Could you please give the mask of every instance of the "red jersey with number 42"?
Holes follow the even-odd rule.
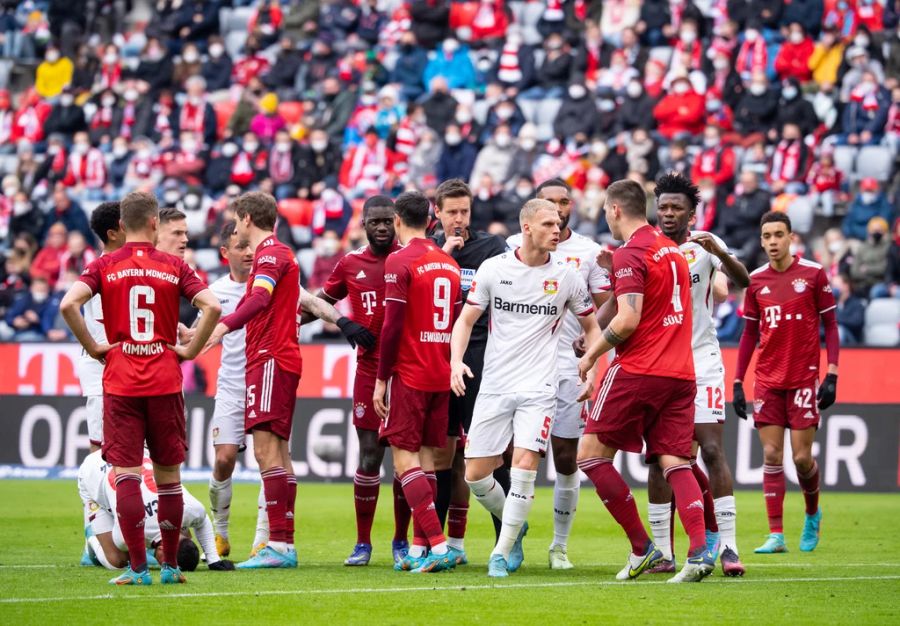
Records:
[[[615,360],[626,372],[688,380],[695,380],[692,345],[692,320],[691,283],[689,267],[677,244],[649,225],[636,230],[630,239],[613,253],[613,270],[611,280],[616,298],[629,294],[643,295],[641,318],[636,331],[617,347]]]
[[[766,387],[777,389],[795,389],[807,386],[818,379],[820,358],[820,315],[836,307],[829,281],[821,265],[795,256],[791,266],[783,272],[778,272],[768,264],[750,273],[750,284],[746,291],[743,318],[760,322],[760,341],[755,373],[757,382]]]
[[[450,387],[450,339],[456,306],[461,304],[460,269],[454,259],[430,240],[414,238],[404,247],[389,255],[385,263],[385,299],[407,303],[402,334],[393,373],[399,374],[404,384],[419,391],[447,391]]]
[[[246,324],[246,364],[247,371],[273,357],[280,368],[299,375],[303,372],[299,344],[299,266],[292,250],[272,235],[262,241],[255,251],[253,264],[247,286],[247,296],[256,287],[262,287],[272,295],[267,307]]]
[[[151,244],[131,242],[114,252],[98,258],[85,269],[80,279],[95,294],[101,294],[103,322],[109,344],[121,344],[106,354],[103,378],[103,392],[114,395],[143,397],[165,395],[182,392],[182,373],[176,354],[166,346],[176,344],[180,296],[191,300],[207,286],[182,259],[155,249]]]
[[[377,256],[369,246],[364,246],[342,257],[323,287],[323,293],[337,301],[349,296],[352,310],[352,319],[366,328],[377,338],[380,334],[384,316],[384,306],[385,286],[384,277],[386,256]],[[374,378],[377,374],[380,344],[376,344],[372,350],[365,350],[359,346],[357,353],[357,373]],[[398,251],[401,247],[395,241],[389,252]]]

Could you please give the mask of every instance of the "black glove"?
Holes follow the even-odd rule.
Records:
[[[233,561],[227,560],[220,560],[210,564],[208,564],[208,569],[214,571],[235,571],[235,565]]]
[[[836,399],[836,394],[837,374],[827,374],[824,380],[819,387],[817,395],[817,405],[820,410],[826,409],[833,405]]]
[[[746,400],[742,384],[743,383],[735,381],[733,385],[733,405],[735,412],[740,418],[745,420],[747,419],[746,404]]]
[[[376,341],[376,337],[364,327],[346,317],[341,317],[337,322],[337,324],[343,334],[352,347],[356,348],[358,345],[367,350],[374,348]]]

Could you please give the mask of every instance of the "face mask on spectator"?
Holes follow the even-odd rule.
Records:
[[[519,140],[519,144],[522,149],[526,151],[530,151],[534,149],[536,145],[536,140],[531,138],[526,137]]]
[[[118,59],[118,55],[114,52],[110,52],[105,54],[103,58],[103,62],[108,65],[112,65],[116,63]]]
[[[199,59],[199,53],[195,50],[188,50],[184,52],[183,61],[187,63],[196,63]]]
[[[716,70],[725,70],[730,67],[730,63],[728,59],[720,56],[716,56],[713,61],[713,65]]]
[[[142,159],[148,159],[150,158],[152,154],[150,149],[145,147],[140,149],[137,152],[137,156]]]
[[[47,151],[49,155],[54,156],[58,154],[61,150],[61,146],[57,145],[49,145],[47,149]]]
[[[712,148],[716,146],[720,143],[718,136],[704,136],[703,145],[708,148]]]
[[[338,252],[341,243],[336,239],[328,238],[319,240],[318,246],[318,251],[319,255],[328,257],[333,256]]]
[[[461,110],[456,113],[455,118],[457,122],[461,124],[466,124],[472,121],[472,113],[466,110]]]
[[[861,201],[865,204],[871,204],[875,201],[876,197],[876,193],[872,192],[861,192],[860,197]]]
[[[112,152],[115,158],[122,158],[128,154],[128,150],[127,146],[115,146]]]
[[[697,38],[697,33],[692,29],[683,29],[680,34],[680,38],[683,43],[689,45],[695,42]]]
[[[147,52],[147,58],[151,61],[160,61],[163,57],[163,53],[162,49],[157,47],[152,47]]]
[[[212,58],[217,59],[223,55],[224,51],[224,46],[219,43],[215,43],[209,46],[209,53]]]
[[[716,112],[720,110],[721,106],[721,102],[716,99],[711,99],[706,102],[706,108],[707,112]]]
[[[672,89],[675,94],[681,95],[686,94],[689,90],[689,85],[684,81],[679,81],[673,85]]]
[[[114,96],[107,96],[102,99],[102,105],[105,107],[111,107],[115,105],[116,99]]]
[[[316,140],[311,142],[311,147],[315,153],[321,153],[325,151],[328,145],[328,141]]]
[[[245,142],[244,145],[244,150],[248,152],[253,153],[259,148],[258,144],[253,142]]]
[[[601,112],[607,113],[612,112],[615,108],[615,103],[613,100],[606,98],[608,99],[602,99],[599,104],[599,108]]]
[[[125,91],[124,95],[125,101],[132,102],[136,101],[139,95],[138,91],[135,89],[129,89]]]
[[[183,150],[189,153],[195,153],[198,147],[196,142],[192,140],[181,141],[181,146]]]
[[[78,154],[83,155],[87,154],[90,148],[90,144],[81,142],[73,144],[73,151]]]
[[[496,111],[497,117],[502,120],[507,120],[511,118],[513,114],[514,110],[510,107],[499,107]]]
[[[60,96],[60,104],[63,106],[69,106],[73,104],[74,99],[71,94],[64,94]]]
[[[176,204],[181,198],[181,194],[176,190],[166,191],[163,195],[163,200],[167,205],[172,206]]]
[[[756,96],[762,96],[766,91],[766,85],[763,83],[752,83],[749,89],[751,93]]]
[[[443,42],[442,50],[445,54],[450,55],[454,54],[459,48],[459,43],[454,39],[448,39]]]
[[[489,200],[491,197],[491,193],[490,189],[485,188],[481,188],[478,192],[478,196],[480,200],[485,201]]]
[[[18,201],[13,204],[13,211],[16,216],[20,216],[26,214],[31,208],[28,202]]]
[[[44,291],[33,291],[31,292],[33,302],[37,304],[41,304],[46,301],[48,297],[48,293]]]
[[[52,64],[58,61],[60,57],[60,53],[56,50],[48,50],[45,56],[45,59],[47,62]]]
[[[792,100],[796,98],[798,94],[797,88],[792,85],[790,85],[783,88],[782,93],[783,97],[787,100]]]
[[[627,86],[626,90],[629,97],[637,99],[642,94],[643,90],[642,86],[639,82],[631,81]]]
[[[568,90],[570,97],[575,100],[578,100],[586,96],[586,88],[582,85],[575,84],[577,85],[571,85]]]
[[[495,142],[498,147],[504,148],[510,145],[511,141],[510,135],[505,133],[500,133],[495,136]]]
[[[275,144],[276,150],[280,152],[286,152],[290,151],[291,146],[290,141],[280,141]]]
[[[222,146],[222,152],[223,156],[230,158],[236,155],[238,151],[237,145],[233,143],[227,143]]]
[[[532,195],[533,189],[531,185],[526,183],[527,184],[521,184],[516,187],[516,192],[519,198],[527,198]]]
[[[445,143],[451,146],[455,146],[461,143],[462,139],[461,134],[453,132],[455,133],[449,133],[445,134]]]
[[[828,249],[831,254],[836,254],[840,252],[843,247],[843,243],[840,241],[833,241],[828,244]]]
[[[853,41],[854,45],[863,48],[868,48],[869,44],[870,44],[870,40],[868,36],[864,34],[857,34]]]
[[[745,40],[751,43],[755,42],[758,39],[759,35],[758,31],[750,29],[746,31],[744,37],[745,35]]]
[[[4,196],[9,197],[13,197],[18,191],[18,187],[16,186],[8,186],[3,189],[3,192]]]
[[[183,203],[186,209],[193,210],[199,208],[201,203],[201,200],[199,196],[193,194],[184,196]]]
[[[791,43],[797,45],[801,44],[804,40],[804,34],[799,31],[793,31],[790,35],[790,39]]]

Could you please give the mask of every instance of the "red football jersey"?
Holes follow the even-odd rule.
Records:
[[[272,297],[267,307],[246,324],[246,366],[248,370],[273,357],[281,369],[301,375],[302,364],[299,346],[299,266],[292,250],[272,235],[261,242],[255,252],[253,264],[247,286],[247,295],[256,287],[262,287],[268,290]]]
[[[380,335],[384,314],[385,283],[384,278],[386,256],[379,256],[373,253],[369,246],[364,246],[342,257],[322,288],[323,292],[337,301],[349,296],[352,310],[351,319],[367,328],[377,339]],[[380,349],[380,343],[368,352],[359,346],[357,360],[357,372],[374,378],[376,376]],[[389,252],[398,251],[401,247],[395,242]]]
[[[80,278],[93,292],[101,294],[104,327],[109,344],[121,343],[107,354],[103,377],[103,392],[114,395],[147,397],[181,392],[183,379],[177,355],[166,346],[176,344],[180,296],[191,300],[207,286],[182,259],[157,250],[149,243],[131,242],[112,253],[101,256],[87,267]]]
[[[450,343],[455,307],[461,304],[460,269],[452,257],[430,240],[414,238],[404,247],[389,255],[385,263],[385,299],[407,303],[403,329],[394,370],[407,386],[422,391],[447,391],[450,387]]]
[[[745,297],[743,318],[760,321],[760,337],[758,358],[755,371],[757,380],[764,386],[776,389],[795,389],[810,385],[819,375],[820,351],[820,315],[836,307],[829,281],[821,265],[796,256],[791,266],[783,272],[776,271],[768,264],[752,272]]]
[[[689,267],[677,244],[650,225],[638,229],[626,243],[614,252],[612,283],[616,298],[628,294],[643,294],[641,318],[637,328],[631,336],[617,347],[615,361],[628,373],[658,376],[689,380],[695,380],[692,345],[692,320],[691,283]]]

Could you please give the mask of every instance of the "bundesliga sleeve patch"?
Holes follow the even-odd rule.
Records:
[[[261,287],[267,290],[271,294],[275,287],[276,283],[274,279],[268,276],[264,275],[257,275],[254,279],[253,287]]]

